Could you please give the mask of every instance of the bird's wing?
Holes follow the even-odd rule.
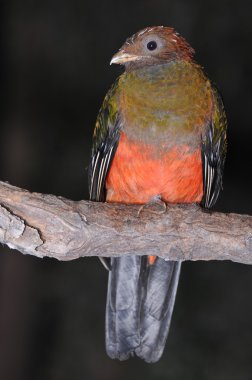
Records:
[[[97,201],[105,201],[106,197],[105,186],[106,177],[116,151],[119,142],[120,130],[119,114],[117,110],[115,98],[118,86],[118,82],[115,82],[114,84],[108,92],[105,98],[102,106],[99,112],[93,137],[93,143],[89,168],[89,192],[90,200]]]
[[[227,127],[227,120],[222,99],[216,88],[213,88],[213,108],[212,117],[206,129],[205,133],[202,137],[202,154],[203,176],[203,187],[204,193],[201,205],[206,208],[209,208],[213,206],[217,200],[219,193],[222,188],[222,179],[225,160],[227,147],[226,133]]]

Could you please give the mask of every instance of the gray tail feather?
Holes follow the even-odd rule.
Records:
[[[127,359],[131,356],[136,355],[148,362],[154,362],[158,361],[163,352],[170,325],[176,294],[180,271],[181,262],[173,261],[165,261],[158,257],[153,265],[149,265],[147,257],[133,256],[126,256],[124,257],[111,259],[111,269],[109,275],[106,314],[106,348],[108,355],[112,358],[123,360]]]

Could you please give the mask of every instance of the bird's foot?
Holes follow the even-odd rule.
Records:
[[[137,216],[138,218],[143,210],[148,210],[148,212],[160,215],[165,213],[167,208],[166,203],[163,201],[162,200],[160,195],[155,195],[157,196],[154,196],[146,203],[141,206],[140,207],[137,214]]]

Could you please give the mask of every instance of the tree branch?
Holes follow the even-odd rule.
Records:
[[[229,214],[214,212],[207,212],[195,205],[168,205],[166,209],[156,210],[157,205],[144,207],[139,214],[140,206],[102,203],[83,201],[76,202],[55,196],[29,192],[0,181],[0,242],[18,250],[23,253],[41,257],[47,256],[62,260],[70,260],[86,256],[117,256],[131,254],[144,255],[148,254],[155,255],[171,260],[229,260],[252,265],[252,217],[247,215]]]

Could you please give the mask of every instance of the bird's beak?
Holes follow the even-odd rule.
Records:
[[[123,64],[127,62],[134,61],[140,59],[140,57],[136,55],[125,53],[125,51],[123,50],[121,50],[113,56],[110,62],[110,65],[115,64]]]

